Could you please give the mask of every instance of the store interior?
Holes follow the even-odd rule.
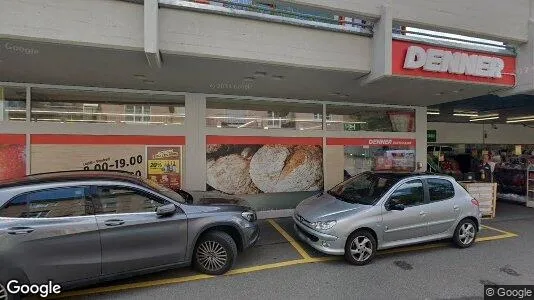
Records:
[[[429,107],[427,113],[428,120],[427,149],[428,169],[433,172],[448,174],[461,181],[482,182],[491,182],[496,183],[496,200],[516,203],[522,205],[532,206],[534,193],[534,177],[530,177],[530,169],[534,170],[534,112],[534,108],[531,104],[533,96],[529,95],[518,95],[503,97],[495,95],[488,95]]]

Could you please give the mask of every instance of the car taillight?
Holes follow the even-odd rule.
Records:
[[[473,205],[478,206],[479,206],[479,201],[475,199],[472,199],[471,201]]]

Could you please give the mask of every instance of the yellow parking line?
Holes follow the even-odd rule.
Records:
[[[117,292],[127,290],[165,285],[182,283],[213,278],[217,276],[201,274],[182,277],[148,281],[135,283],[93,288],[82,290],[66,292],[49,298],[53,299],[81,296],[104,293]],[[285,267],[295,265],[312,263],[333,261],[340,260],[342,256],[310,257],[304,249],[283,229],[273,220],[268,220],[275,229],[302,255],[303,259],[299,259],[250,267],[247,267],[231,270],[223,276],[229,276],[254,272],[265,270]],[[447,243],[437,243],[435,244],[430,244],[391,249],[379,251],[376,255],[384,255],[425,250],[430,249],[440,248],[450,245]],[[517,234],[482,225],[488,229],[494,230],[503,234],[494,236],[477,238],[476,242],[490,241],[508,238],[517,237]]]
[[[297,259],[295,260],[281,262],[263,265],[248,267],[232,270],[225,274],[226,275],[233,275],[249,273],[264,270],[277,268],[295,265],[313,262],[307,259]]]
[[[504,234],[493,236],[485,237],[481,237],[476,239],[476,242],[480,242],[496,240],[509,238],[516,237],[519,235],[512,233],[508,233],[510,234]]]
[[[106,287],[101,287],[63,293],[59,295],[49,298],[54,299],[104,293],[115,292],[126,290],[172,284],[181,283],[205,279],[215,278],[216,276],[201,274],[197,275],[181,277],[135,283],[118,285]],[[265,270],[278,268],[301,264],[311,263],[337,259],[336,257],[323,257],[325,258],[313,259],[315,258],[307,259],[299,259],[275,263],[243,268],[235,269],[228,272],[223,276],[243,274]]]
[[[76,291],[62,293],[56,296],[49,297],[50,299],[54,299],[70,297],[90,295],[93,294],[105,293],[114,292],[133,289],[146,287],[150,287],[154,286],[172,284],[193,281],[204,279],[213,278],[213,276],[202,274],[197,275],[189,276],[150,281],[118,285],[103,287],[94,288]]]
[[[299,243],[294,240],[291,236],[272,219],[269,219],[268,222],[286,239],[296,250],[304,259],[311,259],[310,255],[301,247]]]
[[[505,234],[509,235],[518,236],[517,234],[510,232],[499,229],[485,225],[481,225],[481,228],[484,228],[499,232]]]

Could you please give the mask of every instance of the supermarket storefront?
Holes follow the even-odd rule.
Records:
[[[128,171],[170,187],[194,190],[208,190],[244,196],[260,209],[276,209],[291,208],[304,198],[339,182],[348,174],[369,170],[413,171],[416,167],[416,115],[426,113],[412,107],[352,104],[227,96],[214,97],[201,94],[138,91],[5,83],[1,87],[2,118],[2,132],[0,136],[0,178],[7,179],[38,173],[68,170],[121,170]]]

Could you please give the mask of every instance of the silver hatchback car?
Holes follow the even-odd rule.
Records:
[[[295,229],[300,239],[319,251],[330,255],[344,255],[349,262],[358,265],[368,264],[375,255],[377,250],[431,241],[452,238],[457,247],[466,248],[473,244],[480,227],[481,214],[478,201],[468,194],[466,190],[451,177],[447,176],[426,174],[408,174],[365,172],[348,179],[326,192],[306,199],[297,206],[294,213]]]

